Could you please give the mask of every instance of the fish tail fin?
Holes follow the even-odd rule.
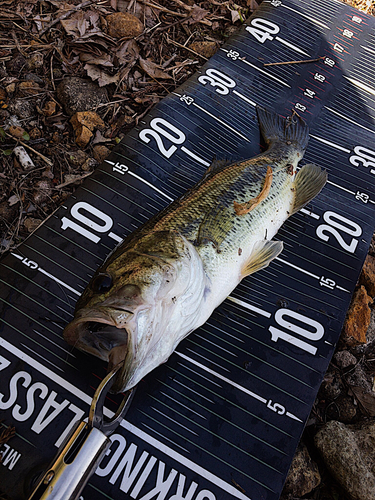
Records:
[[[311,164],[305,164],[298,172],[294,180],[295,196],[294,207],[293,205],[292,214],[293,214],[300,210],[304,206],[311,201],[314,197],[318,195],[326,183],[327,179],[327,172],[317,165]]]
[[[261,107],[257,105],[257,114],[262,135],[267,145],[276,142],[290,142],[304,151],[307,146],[309,138],[309,128],[307,124],[300,116],[296,114],[292,117],[284,118],[274,112]]]

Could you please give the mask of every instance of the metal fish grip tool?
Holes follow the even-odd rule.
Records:
[[[119,425],[129,409],[134,394],[135,388],[128,391],[124,396],[115,414],[108,419],[104,418],[104,405],[105,399],[121,366],[120,363],[102,380],[94,395],[90,408],[88,420],[80,422],[62,445],[55,458],[42,477],[30,496],[28,500],[77,500],[86,484],[109,449],[111,442],[109,438]]]
[[[284,251],[267,268],[245,279],[204,325],[181,342],[170,359],[140,382],[126,418],[110,437],[112,445],[81,494],[84,499],[157,500],[277,500],[321,382],[335,348],[351,297],[374,232],[375,178],[375,19],[335,0],[264,0],[259,8],[198,72],[153,108],[70,197],[32,236],[0,262],[0,406],[2,425],[15,425],[17,436],[1,447],[0,490],[15,500],[24,500],[24,482],[47,468],[53,449],[59,448],[73,428],[87,413],[98,381],[106,374],[106,363],[69,348],[62,339],[62,330],[71,319],[75,304],[93,274],[115,245],[201,179],[214,158],[238,161],[260,153],[260,137],[255,104],[274,110],[285,117],[298,112],[310,126],[310,140],[303,161],[319,165],[328,170],[328,184],[314,201],[286,222],[276,237],[284,242]],[[112,412],[114,402],[105,403]]]

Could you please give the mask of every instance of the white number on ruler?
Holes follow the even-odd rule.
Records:
[[[37,263],[33,261],[28,259],[29,258],[24,258],[22,261],[22,263],[31,269],[36,269],[38,268],[38,264]]]
[[[198,81],[204,85],[206,85],[206,83],[210,83],[211,86],[218,87],[214,90],[219,94],[226,95],[229,93],[229,89],[236,87],[236,82],[232,79],[223,73],[215,69],[211,68],[206,70],[206,74],[198,77]]]
[[[333,280],[329,278],[327,278],[323,276],[321,276],[320,279],[320,285],[328,288],[333,290],[335,288],[336,284],[337,283]]]
[[[265,19],[260,18],[256,18],[251,20],[251,26],[246,27],[246,30],[254,36],[256,40],[262,43],[266,42],[268,40],[273,40],[274,37],[270,35],[276,35],[280,30],[279,26]]]
[[[362,233],[362,228],[356,223],[347,218],[332,211],[324,212],[323,219],[328,223],[319,225],[316,231],[317,236],[324,241],[328,241],[330,237],[329,233],[334,236],[342,248],[350,253],[354,253],[358,244],[358,240],[354,237],[359,237]],[[346,242],[339,231],[353,237],[349,243]]]
[[[353,151],[355,154],[350,156],[349,160],[352,165],[357,166],[361,164],[365,167],[375,167],[375,152],[362,146],[355,146]],[[370,172],[375,175],[375,170],[371,168]]]
[[[322,83],[326,80],[326,77],[323,75],[317,72],[314,75],[314,79]]]
[[[110,217],[87,202],[77,202],[71,209],[71,215],[77,220],[91,229],[99,233],[104,233],[109,231],[113,225],[113,221]],[[71,229],[77,232],[95,243],[99,242],[101,238],[92,232],[86,229],[79,224],[66,217],[61,218],[62,226],[62,230]],[[83,210],[97,218],[102,224],[96,222],[82,213],[81,210]]]
[[[308,317],[294,311],[282,308],[275,312],[275,320],[283,330],[273,326],[268,327],[271,334],[271,340],[275,342],[281,339],[311,354],[315,355],[318,349],[306,341],[291,335],[291,332],[301,337],[315,342],[321,339],[324,334],[324,327],[318,322]],[[295,322],[307,325],[310,329],[303,328]]]
[[[166,120],[162,118],[155,118],[151,120],[150,125],[151,128],[144,129],[139,133],[139,137],[143,142],[148,143],[151,141],[150,136],[155,139],[159,150],[166,158],[170,158],[177,149],[176,145],[172,145],[167,149],[163,142],[162,136],[170,141],[175,144],[181,144],[185,141],[186,137],[184,133]]]
[[[280,415],[286,414],[285,413],[285,407],[278,403],[273,403],[272,400],[268,400],[267,405],[268,408],[277,413]]]

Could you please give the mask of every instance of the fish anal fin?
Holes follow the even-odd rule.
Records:
[[[255,243],[253,250],[248,260],[244,265],[241,270],[241,277],[244,278],[244,277],[262,269],[268,266],[272,260],[276,258],[280,254],[283,249],[283,242],[279,241],[262,240]]]
[[[295,178],[294,182],[295,196],[294,205],[292,209],[292,215],[298,211],[311,201],[314,197],[318,195],[326,183],[327,179],[327,172],[317,165],[311,164],[306,164],[300,169]]]
[[[266,199],[269,193],[273,179],[273,175],[272,168],[268,165],[263,187],[259,195],[255,197],[244,203],[239,203],[235,201],[233,202],[236,215],[240,216],[248,213]]]

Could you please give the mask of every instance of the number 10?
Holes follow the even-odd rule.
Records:
[[[279,326],[284,328],[284,330],[273,326],[268,327],[271,334],[271,340],[275,342],[281,339],[313,355],[317,353],[317,348],[299,337],[313,341],[318,341],[324,336],[324,328],[320,323],[294,311],[282,308],[275,312],[275,320]],[[311,329],[308,329],[298,325],[297,323],[306,324]],[[298,337],[291,335],[291,332],[297,335]],[[296,323],[292,321],[296,319]]]

